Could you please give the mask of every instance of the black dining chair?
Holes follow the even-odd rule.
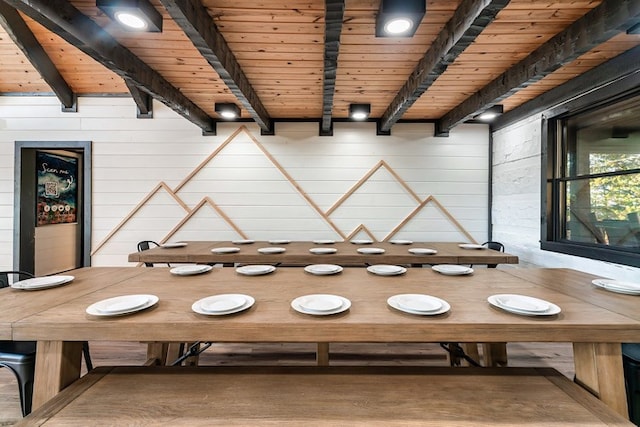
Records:
[[[21,407],[23,416],[28,415],[31,411],[32,405],[33,385],[35,369],[36,347],[36,341],[10,341],[0,340],[0,367],[5,367],[12,371],[16,377],[19,386]],[[8,287],[12,282],[27,279],[35,277],[32,273],[21,271],[2,271],[0,274],[0,288]],[[87,370],[92,371],[93,367],[90,355],[88,342],[83,342],[83,353]]]
[[[137,251],[140,252],[147,250],[148,250],[153,247],[158,247],[161,245],[156,242],[151,240],[145,240],[137,243]],[[154,267],[154,263],[146,262],[144,263],[146,267]],[[168,262],[166,266],[171,266]]]
[[[501,252],[505,251],[504,245],[500,242],[496,241],[487,241],[482,244],[482,245],[487,247],[487,248]],[[489,264],[488,263],[487,268],[496,268],[498,264]]]

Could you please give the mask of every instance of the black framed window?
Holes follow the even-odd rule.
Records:
[[[624,97],[587,106],[543,120],[543,131],[545,148],[543,168],[547,177],[543,186],[543,221],[541,247],[547,250],[640,267],[640,92]]]

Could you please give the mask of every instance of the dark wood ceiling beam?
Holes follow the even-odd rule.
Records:
[[[506,71],[445,115],[436,122],[436,135],[444,135],[455,126],[473,117],[486,108],[496,104],[510,96],[534,83],[614,36],[625,31],[640,19],[640,0],[604,0],[601,4],[587,13],[564,30],[546,42],[524,59]]]
[[[240,66],[231,50],[206,9],[199,0],[160,0],[163,5],[173,19],[190,39],[194,45],[214,69],[227,86],[260,127],[263,134],[273,134],[273,123],[261,101]]]
[[[139,89],[135,84],[135,83],[125,78],[125,84],[126,84],[133,99],[136,104],[137,110],[137,118],[153,118],[153,112],[152,97],[147,93]]]
[[[343,25],[345,2],[344,0],[325,0],[325,32],[324,55],[323,92],[323,98],[322,115],[320,131],[320,135],[328,136],[332,135],[332,114],[338,63],[337,65],[340,43],[340,37]]]
[[[0,0],[0,23],[14,42],[21,50],[43,79],[50,87],[62,104],[62,111],[67,112],[77,112],[77,97],[66,81],[25,22],[16,9],[10,6],[4,2]]]
[[[130,51],[121,45],[97,24],[65,0],[3,0],[22,12],[82,51],[129,82],[133,82],[135,86],[147,93],[202,129],[204,134],[215,134],[215,120],[185,96],[175,87]]]
[[[383,114],[378,124],[378,133],[388,133],[392,127],[426,90],[445,72],[447,68],[477,37],[495,18],[498,12],[508,5],[509,0],[463,0],[457,9],[421,59],[408,79]]]

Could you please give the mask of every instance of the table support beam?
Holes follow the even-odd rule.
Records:
[[[82,342],[42,341],[38,341],[37,346],[35,374],[35,380],[33,394],[33,409],[38,408],[52,398],[60,391],[72,383],[80,377],[82,354]],[[53,372],[59,373],[53,377],[51,374]]]

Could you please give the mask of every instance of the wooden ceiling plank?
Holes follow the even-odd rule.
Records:
[[[388,133],[392,127],[402,116],[448,67],[455,59],[461,53],[469,46],[488,24],[494,20],[498,12],[508,5],[509,0],[484,0],[480,1],[464,0],[458,8],[421,59],[411,75],[379,120],[378,127],[379,133]]]
[[[322,115],[320,131],[320,136],[332,136],[332,114],[338,64],[338,57],[340,46],[340,38],[342,30],[345,6],[345,0],[325,0],[325,34],[324,51],[323,96]]]
[[[3,0],[59,36],[126,80],[134,82],[138,88],[142,88],[152,96],[188,120],[201,128],[204,133],[215,133],[215,121],[165,79],[130,51],[121,45],[110,35],[98,25],[65,0]]]
[[[640,0],[603,0],[601,4],[591,10],[564,30],[553,37],[521,61],[510,68],[445,115],[436,122],[436,135],[446,135],[450,129],[474,116],[486,108],[499,103],[519,91],[538,81],[602,43],[625,31],[640,18]]]
[[[214,69],[254,120],[260,127],[263,134],[273,134],[274,129],[272,120],[257,94],[254,90],[224,38],[217,28],[213,19],[199,0],[160,0],[174,21],[184,32],[198,50]]]
[[[16,9],[1,1],[0,2],[0,23],[14,42],[20,49],[58,98],[62,105],[62,111],[67,112],[77,112],[77,96],[61,74]]]

